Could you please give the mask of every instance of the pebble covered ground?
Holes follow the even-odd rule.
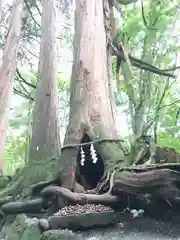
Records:
[[[56,213],[53,215],[60,216],[66,216],[79,215],[85,213],[90,213],[101,212],[109,211],[113,210],[109,207],[99,204],[98,205],[92,204],[87,204],[82,206],[77,204],[73,206],[68,206],[61,209]]]
[[[130,223],[126,223],[121,222],[116,225],[116,227],[107,229],[96,229],[82,232],[82,231],[78,232],[79,240],[120,240],[118,239],[125,240],[180,240],[180,230],[179,225],[173,224],[171,223],[158,221],[142,217],[135,219]],[[78,205],[70,206],[66,207],[59,210],[55,215],[63,216],[67,216],[76,215],[84,213],[109,211],[113,209],[100,204],[98,205],[91,204],[87,204],[83,206],[76,204]]]
[[[82,237],[78,239],[85,240],[180,240],[180,236],[178,237],[173,237],[165,236],[162,234],[153,233],[141,232],[131,231],[128,233],[124,233],[120,231],[116,230],[109,230],[108,232],[106,231],[94,231],[88,234],[80,234],[81,236]]]
[[[180,240],[180,231],[179,224],[173,224],[171,223],[158,221],[146,218],[140,218],[142,219],[137,219],[130,223],[131,224],[124,223],[120,223],[118,224],[120,225],[115,228],[92,230],[85,232],[79,232],[80,238],[78,239],[83,240]]]
[[[86,231],[82,231],[76,232],[77,235],[75,239],[82,240],[180,240],[180,234],[179,225],[173,225],[170,223],[163,223],[159,221],[153,221],[155,220],[145,218],[141,221],[134,224],[129,225],[128,229],[125,223],[125,225],[121,224],[122,229],[116,227],[103,229],[97,229]],[[64,231],[72,232],[71,230],[61,230]]]
[[[155,220],[145,217],[138,217],[129,222],[121,222],[117,223],[115,227],[111,228],[98,229],[94,229],[86,231],[81,231],[75,233],[78,235],[78,240],[180,240],[180,229],[179,224],[175,224],[171,222],[163,222]],[[88,204],[83,206],[77,205],[66,207],[59,210],[55,215],[65,216],[69,216],[74,215],[85,213],[108,211],[112,209],[103,205]],[[2,237],[0,233],[0,240],[6,240]]]

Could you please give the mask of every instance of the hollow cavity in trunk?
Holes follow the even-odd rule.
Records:
[[[98,152],[98,150],[92,142],[91,144],[83,145],[79,147],[79,149],[77,157],[77,166],[76,177],[76,181],[80,184],[86,189],[94,189],[97,185],[102,177],[104,173],[104,165],[103,160]],[[84,143],[91,142],[91,140],[87,133],[84,133],[83,137],[82,137],[81,141],[82,145]],[[96,160],[96,162],[94,158],[98,159]]]

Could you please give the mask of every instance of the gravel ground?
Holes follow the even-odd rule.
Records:
[[[171,222],[163,222],[150,219],[146,217],[138,217],[127,222],[118,223],[116,227],[107,229],[91,230],[84,232],[79,232],[79,238],[77,239],[84,240],[128,240],[168,240],[175,239],[180,240],[180,230],[179,225]],[[77,205],[63,208],[54,215],[69,216],[67,215],[78,214],[88,212],[99,212],[111,210],[106,207],[102,205],[87,204],[83,206]],[[138,214],[132,214],[138,216]]]
[[[128,233],[124,233],[120,231],[116,230],[111,230],[107,232],[99,232],[101,231],[92,232],[83,236],[82,235],[82,239],[89,240],[169,240],[180,239],[180,237],[173,237],[165,236],[161,234],[156,233],[140,232],[133,231]]]
[[[80,239],[89,240],[176,240],[180,240],[180,229],[178,224],[164,223],[158,221],[142,218],[144,219],[138,219],[130,223],[120,223],[116,228],[95,230],[82,233],[83,232],[79,233],[81,237]]]
[[[131,222],[125,222],[117,224],[117,226],[112,228],[88,230],[89,231],[82,231],[76,232],[78,236],[78,240],[180,240],[180,224],[176,224],[171,222],[163,222],[155,220],[154,220],[144,217],[140,218],[133,219]],[[1,237],[1,233],[0,235],[0,240],[5,240],[6,238]]]

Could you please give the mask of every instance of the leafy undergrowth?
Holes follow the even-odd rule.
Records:
[[[0,198],[11,196],[16,199],[16,198],[28,195],[29,191],[31,190],[31,186],[36,183],[42,181],[51,179],[57,172],[57,162],[56,160],[52,160],[50,161],[41,163],[37,162],[31,163],[33,164],[28,164],[26,165],[17,172],[16,173],[12,178],[11,182],[7,185],[7,187],[1,190],[0,193]]]
[[[156,158],[157,162],[161,162],[164,163],[162,162],[168,163],[179,162],[180,160],[180,153],[177,152],[174,148],[166,147],[157,147],[156,152]]]

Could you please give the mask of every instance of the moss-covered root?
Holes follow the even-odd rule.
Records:
[[[32,185],[45,180],[49,179],[53,177],[53,174],[56,174],[57,170],[57,162],[58,161],[55,160],[51,161],[44,161],[42,164],[34,162],[33,164],[28,164],[15,175],[10,183],[6,188],[0,191],[0,198],[3,198],[8,196],[17,197],[17,195],[31,195],[31,187]]]
[[[0,189],[5,188],[12,179],[12,177],[10,176],[0,176]]]
[[[61,185],[60,178],[58,175],[57,177],[51,180],[47,181],[42,181],[35,184],[31,186],[32,190],[31,195],[34,197],[38,197],[40,196],[40,192],[46,187],[50,186],[51,185],[59,185],[59,186]]]
[[[28,213],[39,213],[43,211],[43,209],[48,207],[48,206],[42,198],[38,199],[37,199],[24,202],[10,202],[3,205],[2,204],[1,210],[2,210],[4,214],[11,214]]]
[[[5,204],[12,201],[13,199],[13,197],[12,196],[8,196],[4,198],[0,198],[0,207]]]
[[[6,235],[6,239],[9,240],[37,240],[41,239],[41,232],[39,228],[39,220],[36,218],[27,218],[27,216],[23,214],[21,214],[17,216],[15,221],[10,225],[7,228]]]
[[[50,187],[46,187],[42,192],[41,191],[42,197],[46,198],[53,195],[55,196],[59,196],[68,201],[78,204],[83,205],[88,203],[91,204],[110,204],[117,203],[119,200],[117,196],[114,196],[108,193],[98,195],[94,194],[77,193],[73,192],[68,189],[63,187],[53,186],[48,186]]]

